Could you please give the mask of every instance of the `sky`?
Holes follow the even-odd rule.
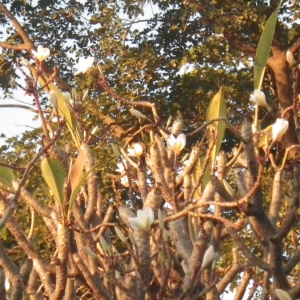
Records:
[[[5,134],[8,138],[17,135],[21,135],[25,131],[40,126],[41,123],[39,119],[33,120],[36,114],[26,109],[16,108],[11,108],[3,107],[2,105],[12,104],[23,105],[27,105],[31,107],[33,101],[32,97],[26,96],[22,90],[16,90],[13,95],[15,99],[20,100],[26,103],[21,103],[18,101],[12,99],[0,97],[0,134]],[[0,146],[4,144],[6,138],[0,138]]]

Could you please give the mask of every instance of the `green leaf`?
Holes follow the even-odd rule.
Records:
[[[98,164],[92,168],[83,176],[82,177],[77,186],[76,186],[73,191],[73,186],[72,188],[72,192],[69,204],[68,213],[68,217],[69,217],[75,203],[76,197],[81,187],[86,183],[88,176],[92,170],[93,171],[98,165]]]
[[[261,89],[261,87],[269,54],[275,30],[275,28],[277,21],[279,10],[281,6],[281,0],[278,6],[266,23],[266,24],[259,41],[256,53],[254,65],[254,89]]]
[[[72,136],[76,146],[79,147],[81,138],[80,137],[80,133],[78,125],[73,113],[73,111],[70,106],[68,101],[54,84],[48,84],[49,88],[56,93],[57,97],[57,103],[59,111],[64,117],[66,119],[67,125]]]
[[[100,235],[99,238],[100,244],[103,251],[108,253],[108,245],[106,241],[102,235]]]
[[[198,161],[196,165],[195,170],[192,177],[193,183],[194,184],[196,184],[198,181],[203,171],[204,173],[199,188],[197,188],[194,195],[194,199],[199,200],[201,197],[203,188],[207,185],[210,180],[211,172],[210,173],[210,169],[208,166],[204,171],[203,166],[205,158],[206,157],[201,157]]]
[[[83,246],[83,249],[85,253],[94,259],[98,258],[97,257],[97,254],[93,251],[87,246]]]
[[[115,231],[118,236],[123,243],[127,243],[127,239],[121,230],[116,226],[114,227],[115,229]]]
[[[74,191],[78,184],[80,180],[81,176],[83,172],[85,162],[85,158],[84,154],[80,148],[79,149],[79,153],[74,163],[71,167],[69,177],[69,181],[71,185],[72,192]]]
[[[206,121],[210,121],[221,117],[227,118],[227,110],[222,88],[220,88],[219,92],[214,96],[210,104],[208,109]],[[222,120],[218,121],[216,121],[209,125],[208,128],[208,135],[211,141],[213,139],[215,134],[217,134],[217,140],[211,154],[211,165],[213,166],[215,162],[216,156],[218,155],[224,136],[226,128],[226,123]]]
[[[16,176],[10,167],[0,166],[0,189],[4,190],[8,192],[13,193],[15,192],[15,189],[13,188],[12,181],[16,179]]]
[[[55,198],[58,202],[61,207],[62,207],[64,200],[64,183],[66,176],[65,171],[62,164],[57,160],[49,158],[44,158],[41,163],[41,170],[44,178],[47,184],[51,190]]]

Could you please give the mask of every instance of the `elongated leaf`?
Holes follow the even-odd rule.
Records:
[[[210,245],[204,254],[204,255],[202,263],[201,270],[203,270],[213,259],[215,254],[214,249],[212,245]]]
[[[108,252],[108,245],[106,241],[102,235],[99,237],[99,239],[101,247],[104,252]]]
[[[221,117],[227,117],[227,110],[222,88],[220,88],[219,92],[214,96],[209,106],[206,120],[207,122]],[[217,133],[217,139],[216,143],[212,152],[211,159],[212,166],[214,165],[217,154],[218,155],[224,136],[226,128],[226,123],[222,120],[214,122],[208,126],[208,134],[211,140],[214,137],[212,133]]]
[[[55,198],[59,203],[60,206],[62,207],[64,200],[64,183],[66,176],[66,175],[65,171],[61,163],[57,160],[49,158],[44,158],[41,163],[41,170],[44,178],[47,184],[51,190]]]
[[[16,176],[12,170],[12,169],[9,168],[4,166],[0,166],[0,189],[13,193],[15,192],[15,189],[13,187],[12,182],[15,178],[16,180]]]
[[[87,255],[88,255],[94,259],[98,258],[97,257],[97,254],[88,247],[87,246],[83,246],[83,249]]]
[[[123,243],[127,243],[127,240],[125,236],[121,230],[116,226],[114,227],[115,229],[115,231],[118,236]]]
[[[64,117],[66,119],[67,125],[70,131],[76,146],[80,146],[80,133],[77,122],[75,118],[72,110],[67,99],[63,96],[59,89],[53,84],[49,84],[50,89],[56,93],[58,101],[57,102],[59,111]]]
[[[69,204],[68,213],[68,217],[69,217],[75,203],[76,197],[81,187],[86,183],[88,176],[90,173],[90,172],[94,170],[98,165],[95,165],[95,166],[88,171],[88,172],[83,175],[81,179],[77,185],[74,189],[74,191],[72,187],[72,192]]]
[[[82,151],[79,147],[79,153],[73,165],[72,165],[69,177],[69,181],[71,185],[72,191],[73,192],[77,186],[79,182],[83,172],[85,161],[85,157]]]
[[[162,212],[160,208],[158,211],[158,218],[160,229],[163,230],[164,228],[164,217]]]
[[[195,232],[192,219],[193,217],[190,215],[188,215],[188,223],[189,235],[193,245],[195,244],[196,239]]]
[[[194,199],[198,201],[201,197],[201,192],[206,185],[207,185],[210,180],[211,173],[210,168],[210,166],[209,166],[204,170],[203,170],[203,166],[205,158],[206,157],[201,157],[198,161],[196,165],[195,170],[192,177],[193,182],[194,186],[198,181],[203,172],[204,172],[199,188],[196,191],[194,195]]]
[[[261,87],[269,54],[274,34],[275,28],[277,21],[279,10],[281,6],[281,1],[278,6],[266,23],[265,27],[260,38],[260,40],[257,48],[255,60],[254,65],[254,89],[261,89]]]
[[[290,300],[292,299],[290,295],[285,291],[280,289],[275,289],[275,293],[280,300]]]

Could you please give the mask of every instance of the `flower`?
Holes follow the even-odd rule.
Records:
[[[129,218],[130,224],[133,230],[138,231],[143,231],[141,230],[148,231],[149,231],[152,223],[154,222],[154,213],[152,209],[148,207],[149,208],[145,208],[142,210],[138,210],[137,213],[137,217],[133,218]]]
[[[83,73],[83,74],[93,65],[94,61],[94,57],[86,57],[88,58],[81,57],[78,62],[74,67],[74,68],[78,70],[74,73],[74,76],[79,75],[77,74]]]
[[[174,151],[177,156],[184,147],[185,147],[186,143],[186,138],[184,134],[183,133],[177,136],[179,137],[176,138],[171,134],[167,141],[168,146]]]
[[[61,93],[66,100],[69,101],[71,100],[71,94],[68,92],[63,92]]]
[[[33,50],[31,50],[32,53],[34,57],[40,61],[42,61],[49,57],[50,56],[50,52],[49,48],[44,48],[44,47],[40,45],[37,47],[37,51]]]
[[[272,128],[272,138],[274,142],[279,140],[286,132],[288,128],[289,124],[289,122],[287,120],[280,118],[279,117],[273,125]]]
[[[290,66],[292,67],[294,66],[296,62],[292,53],[290,53],[292,52],[288,50],[286,53],[286,59]]]
[[[68,92],[63,92],[61,93],[67,102],[71,107],[73,107],[75,103],[73,99],[72,98],[71,94]]]
[[[267,107],[266,98],[264,92],[260,91],[262,90],[256,89],[255,89],[253,93],[250,95],[250,99],[249,100],[256,105],[265,106]]]
[[[9,201],[16,199],[15,198],[15,194],[11,193],[6,197],[8,198],[5,198]]]
[[[125,170],[124,166],[126,166],[126,162],[124,161],[120,163],[117,163],[117,167],[118,167],[116,170],[116,172],[118,172],[122,174],[126,173],[125,172]]]
[[[129,187],[129,183],[128,178],[125,174],[125,176],[122,176],[121,179],[121,184],[126,187]]]
[[[48,95],[49,97],[49,99],[51,103],[53,106],[53,107],[57,108],[57,103],[58,101],[56,93],[54,91],[50,90]]]
[[[141,155],[143,151],[143,149],[141,145],[137,143],[136,142],[133,146],[133,148],[128,148],[128,155],[133,157],[137,157],[141,156]]]
[[[6,292],[7,291],[10,289],[10,283],[8,278],[6,276],[5,279],[5,283],[4,284]]]

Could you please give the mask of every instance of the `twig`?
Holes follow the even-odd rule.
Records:
[[[92,233],[97,231],[102,227],[113,227],[117,224],[115,223],[103,223],[89,230],[85,230],[81,228],[75,227],[71,224],[67,226],[70,228],[70,229],[80,233],[87,234]]]
[[[12,165],[0,162],[0,166],[2,166],[18,171],[23,171],[27,168],[24,167],[22,167],[12,166]]]
[[[112,97],[116,100],[123,104],[125,104],[135,106],[146,107],[150,107],[152,110],[153,115],[156,120],[157,124],[158,123],[160,122],[160,118],[158,114],[157,108],[155,103],[151,103],[146,101],[131,101],[127,99],[122,97],[119,95],[111,88],[110,87],[107,82],[104,74],[99,65],[100,79],[100,84],[105,91]]]
[[[28,110],[34,113],[38,113],[38,110],[29,106],[17,104],[0,104],[0,107],[5,108],[19,108]],[[42,111],[45,112],[49,112],[47,111]]]

